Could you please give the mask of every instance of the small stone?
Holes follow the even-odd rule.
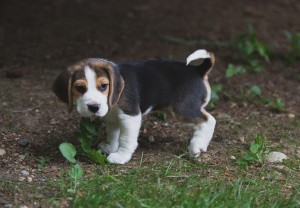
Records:
[[[154,142],[154,138],[151,134],[151,137],[150,135],[148,139],[149,141],[149,142],[153,143]]]
[[[11,204],[6,204],[2,207],[7,208],[12,208],[14,206]]]
[[[292,119],[295,118],[295,114],[289,113],[288,116],[288,118]]]
[[[29,144],[29,140],[25,138],[21,138],[23,139],[19,139],[18,142],[19,146],[23,147],[27,147]]]
[[[30,173],[26,170],[23,170],[20,172],[22,176],[29,176]]]
[[[24,177],[19,177],[19,181],[23,181],[27,178]]]
[[[7,102],[3,102],[2,105],[4,107],[8,106],[8,103]]]
[[[237,105],[237,103],[232,102],[230,103],[229,104],[230,108],[235,108]]]
[[[277,165],[273,167],[280,172],[285,173],[286,174],[290,172],[290,169],[287,167],[283,165]]]
[[[236,159],[235,156],[230,156],[230,159],[235,160]]]
[[[23,161],[25,159],[25,155],[18,155],[18,159],[19,161]]]
[[[41,176],[39,179],[40,182],[45,182],[46,181],[46,177],[45,176]]]
[[[284,154],[284,153],[273,151],[275,152],[270,152],[268,156],[265,159],[266,162],[272,163],[281,162],[289,157],[286,157],[288,156]]]
[[[33,178],[29,176],[28,178],[27,176],[27,180],[29,183],[33,181]]]
[[[57,124],[59,122],[55,121],[57,120],[53,118],[50,120],[50,124],[53,125]]]
[[[6,151],[4,149],[0,149],[0,156],[2,156],[6,154]]]
[[[238,139],[243,143],[245,143],[245,137],[243,136]]]
[[[25,205],[21,205],[23,206],[20,206],[20,208],[27,208],[29,207]]]

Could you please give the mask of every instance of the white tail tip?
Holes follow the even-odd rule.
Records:
[[[202,58],[200,59],[210,58],[210,54],[204,49],[199,49],[201,50],[198,50],[188,56],[186,61],[187,63],[187,65],[192,61],[196,60]]]

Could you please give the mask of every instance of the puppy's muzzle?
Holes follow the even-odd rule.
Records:
[[[91,105],[87,105],[90,112],[91,111],[93,113],[99,112],[97,111],[100,109],[101,105],[99,104],[89,104]]]

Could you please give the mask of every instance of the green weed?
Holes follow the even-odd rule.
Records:
[[[167,121],[167,114],[164,112],[159,111],[157,112],[156,113],[156,117],[161,120],[163,121]]]
[[[99,150],[101,149],[95,149],[91,147],[94,143],[98,144],[100,140],[100,136],[99,135],[101,123],[100,119],[90,120],[92,119],[86,118],[81,118],[80,123],[80,132],[76,133],[76,139],[80,142],[80,146],[77,148],[79,154],[84,156],[91,160],[93,162],[97,164],[103,165],[103,164],[107,163],[106,156]]]
[[[211,98],[208,106],[210,107],[208,108],[214,108],[216,103],[218,102],[220,98],[219,95],[221,93],[222,89],[222,85],[220,84],[214,84],[212,85],[211,86]]]
[[[286,112],[285,104],[283,100],[279,98],[268,98],[264,96],[262,91],[260,87],[256,85],[246,85],[240,87],[240,92],[239,94],[234,96],[229,94],[230,93],[223,92],[224,96],[231,100],[236,101],[246,101],[253,104],[259,106],[263,106],[261,105],[268,107],[272,110],[278,112]]]
[[[234,46],[238,53],[241,58],[249,63],[254,60],[256,60],[256,56],[262,57],[265,61],[269,62],[270,59],[269,59],[271,52],[270,48],[266,44],[259,40],[253,27],[254,26],[248,25],[248,30],[246,34],[242,35],[235,40],[235,46]],[[249,64],[252,65],[254,64]]]
[[[78,184],[78,180],[83,177],[84,172],[83,171],[79,164],[76,160],[75,158],[76,154],[76,150],[74,146],[70,143],[64,143],[60,144],[59,148],[64,157],[72,164],[72,167],[69,172],[69,175],[73,182],[72,184],[72,188],[67,189],[67,193],[68,192],[74,193],[76,190]]]
[[[300,56],[300,32],[296,33],[290,33],[289,31],[285,31],[284,33],[289,42],[290,46],[289,51],[286,56],[285,59],[286,64],[289,65],[293,64]]]
[[[77,148],[80,154],[85,156],[95,163],[103,165],[107,162],[106,156],[102,154],[100,150],[96,150],[91,147],[94,139],[99,137],[99,129],[100,125],[99,120],[91,120],[86,118],[82,118],[80,122],[80,132],[76,133],[76,138],[80,141],[80,146]],[[78,183],[78,179],[83,178],[83,170],[80,166],[78,162],[76,161],[75,156],[77,155],[77,151],[75,147],[70,143],[62,143],[59,147],[62,154],[72,165],[72,166],[69,172],[69,175],[73,182],[72,188],[67,189],[70,192],[75,192]]]
[[[226,71],[226,76],[227,78],[232,77],[238,74],[246,73],[247,71],[247,69],[243,66],[236,66],[232,64],[229,64]]]
[[[40,156],[35,159],[37,162],[38,163],[37,166],[38,169],[41,169],[48,165],[52,159],[53,158]]]
[[[266,98],[262,98],[262,102],[267,106],[268,106],[273,110],[277,112],[285,112],[288,110],[286,110],[284,101],[281,100],[283,99],[278,98],[272,99]]]
[[[245,66],[229,64],[226,71],[226,77],[232,77],[238,74],[254,71],[255,72],[261,72],[264,68],[257,57],[263,58],[266,62],[269,62],[271,53],[271,51],[267,44],[259,40],[254,29],[251,25],[250,26],[249,24],[247,33],[238,37],[234,42],[233,47],[238,55],[240,60],[247,63],[246,64]]]
[[[262,164],[264,162],[264,158],[266,157],[269,152],[269,150],[267,146],[267,139],[265,135],[258,134],[254,141],[252,141],[249,148],[250,152],[243,152],[244,154],[243,158],[236,161],[239,166],[246,166],[253,163],[258,163]]]

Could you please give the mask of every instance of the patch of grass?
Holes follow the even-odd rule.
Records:
[[[263,95],[262,89],[259,86],[255,85],[246,85],[240,87],[240,92],[239,94],[234,96],[229,94],[230,93],[223,92],[224,95],[229,99],[235,101],[246,101],[255,105],[260,106],[262,105],[268,107],[272,110],[276,112],[286,112],[285,104],[283,100],[279,98],[269,98]]]
[[[89,179],[83,178],[80,181],[75,192],[65,192],[65,197],[72,199],[72,207],[178,207],[298,207],[297,195],[299,192],[299,186],[294,186],[287,196],[284,191],[283,193],[284,188],[277,178],[270,180],[265,180],[263,177],[266,173],[264,169],[259,169],[252,172],[253,177],[248,177],[249,170],[231,170],[229,176],[225,174],[226,169],[219,166],[210,165],[195,162],[177,157],[168,161],[161,161],[146,163],[141,162],[140,166],[129,170],[119,166],[111,166],[107,168],[100,167],[93,172],[93,176]],[[238,176],[233,179],[233,175]]]

